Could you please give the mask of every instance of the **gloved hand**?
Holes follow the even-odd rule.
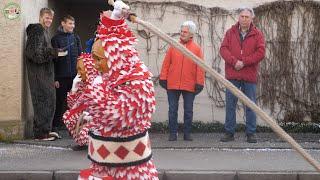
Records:
[[[81,81],[82,80],[80,75],[78,73],[75,78],[73,80],[72,89],[71,90],[72,92],[76,92],[78,90],[79,86],[79,84]]]
[[[135,21],[137,17],[136,13],[129,13],[128,16],[127,20],[131,22],[135,22]]]
[[[118,20],[122,18],[126,18],[128,16],[128,12],[130,8],[129,6],[120,0],[116,0],[118,1],[114,2],[114,10],[113,10],[110,18],[116,20]]]
[[[167,80],[159,80],[159,83],[161,87],[167,90]]]
[[[197,95],[203,90],[204,86],[199,84],[196,84],[195,87],[195,95]]]
[[[94,85],[100,84],[104,81],[102,81],[102,77],[99,75],[94,79],[93,84]]]
[[[88,122],[92,120],[93,118],[92,117],[88,112],[84,111],[83,114],[83,120],[84,120]]]

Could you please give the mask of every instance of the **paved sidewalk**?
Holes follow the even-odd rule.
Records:
[[[160,172],[160,179],[165,180],[208,180],[212,179],[217,180],[320,180],[320,174],[287,144],[278,138],[272,133],[266,133],[258,134],[259,143],[255,144],[250,144],[245,142],[245,138],[243,133],[238,133],[234,142],[224,143],[218,142],[222,134],[193,134],[194,142],[189,142],[183,141],[181,136],[176,142],[171,142],[167,141],[167,134],[150,134],[151,138],[155,163]],[[30,140],[17,141],[13,144],[0,144],[0,180],[31,179],[55,180],[72,179],[76,179],[80,169],[87,168],[90,163],[86,156],[86,151],[75,152],[70,149],[70,145],[74,144],[64,131],[64,138],[53,142],[45,142]],[[319,134],[293,134],[293,136],[315,159],[320,160],[320,151]]]
[[[239,133],[235,134],[235,141],[231,142],[225,143],[219,141],[223,134],[221,133],[194,133],[193,135],[194,141],[191,142],[187,141],[183,141],[183,133],[178,137],[178,141],[172,142],[168,141],[168,134],[150,133],[152,148],[155,149],[171,148],[178,149],[203,149],[214,148],[221,149],[225,148],[238,149],[261,149],[265,148],[272,149],[291,149],[291,146],[278,137],[275,133],[257,133],[258,143],[252,144],[246,142],[246,138],[244,133]],[[20,144],[27,144],[60,147],[69,148],[74,145],[73,141],[69,136],[65,130],[60,133],[63,137],[63,139],[48,142],[42,141],[29,140],[15,141],[15,143]],[[307,149],[320,149],[320,145],[319,141],[320,137],[320,134],[302,133],[300,134],[290,134],[301,146]]]

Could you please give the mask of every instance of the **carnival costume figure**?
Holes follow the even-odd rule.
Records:
[[[151,119],[152,115],[155,111],[155,97],[153,83],[151,79],[152,74],[138,57],[138,53],[134,47],[137,40],[128,26],[125,21],[124,15],[128,12],[129,7],[121,1],[115,1],[113,12],[102,12],[100,19],[100,24],[97,30],[97,39],[93,45],[92,57],[94,58],[96,67],[102,74],[96,77],[93,83],[87,87],[84,98],[87,107],[86,110],[92,118],[88,123],[90,124],[88,151],[88,156],[92,163],[90,168],[92,176],[101,178],[106,177],[111,177],[117,180],[158,180],[158,173],[153,162],[151,148],[148,131],[151,125]],[[96,49],[103,49],[103,58],[97,53],[101,51]]]

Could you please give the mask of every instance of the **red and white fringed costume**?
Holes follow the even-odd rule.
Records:
[[[67,99],[69,110],[66,111],[63,116],[63,120],[70,134],[78,145],[82,146],[88,144],[88,133],[90,129],[90,124],[86,122],[83,122],[83,126],[77,130],[76,127],[78,121],[82,118],[84,111],[87,107],[85,103],[84,93],[86,86],[90,85],[98,75],[98,71],[94,68],[94,58],[93,60],[91,54],[86,53],[82,53],[78,59],[82,59],[84,67],[86,72],[86,76],[87,78],[85,82],[80,82],[77,91],[75,92],[70,91],[68,94]]]
[[[102,76],[102,83],[89,85],[86,94],[86,103],[88,107],[87,110],[93,118],[89,123],[91,127],[89,139],[88,156],[92,161],[91,169],[94,176],[101,177],[110,176],[117,180],[158,180],[158,173],[153,163],[149,137],[147,131],[151,125],[151,119],[152,115],[155,111],[155,97],[153,83],[151,79],[152,75],[147,68],[139,58],[136,50],[133,45],[136,43],[136,39],[124,20],[113,20],[104,16],[100,18],[101,23],[97,30],[97,36],[102,42],[106,59],[107,58],[109,71]]]

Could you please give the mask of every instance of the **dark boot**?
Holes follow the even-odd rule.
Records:
[[[250,143],[257,143],[257,140],[255,134],[247,134],[247,142]]]
[[[234,141],[234,135],[229,133],[225,133],[224,136],[219,140],[222,142],[227,142]]]
[[[190,134],[184,134],[184,140],[187,141],[193,141],[193,139]]]
[[[168,140],[169,141],[177,141],[177,134],[170,134]]]

